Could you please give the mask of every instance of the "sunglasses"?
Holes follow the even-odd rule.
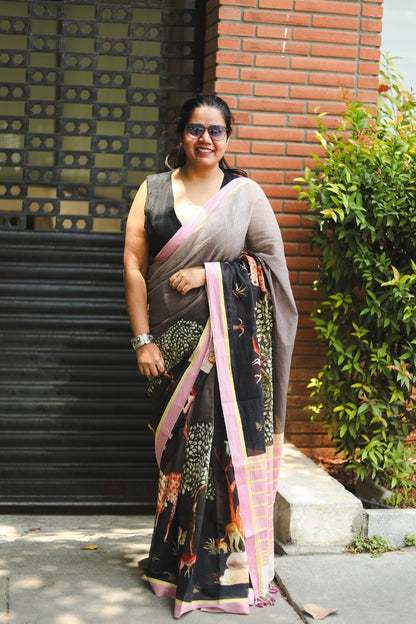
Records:
[[[189,135],[195,138],[201,137],[207,129],[209,135],[212,140],[217,141],[224,139],[226,135],[226,128],[221,125],[215,125],[205,126],[201,124],[197,123],[190,123],[185,126],[185,129],[188,134]]]

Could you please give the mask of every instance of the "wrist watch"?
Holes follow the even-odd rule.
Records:
[[[152,335],[148,333],[144,333],[136,336],[132,339],[131,340],[131,344],[134,350],[136,350],[141,347],[147,344],[153,343],[154,339]]]

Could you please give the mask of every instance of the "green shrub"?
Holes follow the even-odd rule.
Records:
[[[322,296],[311,317],[319,337],[326,344],[326,363],[309,385],[314,402],[312,418],[323,422],[329,436],[360,478],[366,477],[387,488],[410,488],[414,467],[411,457],[414,449],[405,443],[416,424],[416,107],[415,96],[403,90],[390,58],[384,58],[378,106],[373,109],[351,99],[345,94],[346,111],[338,128],[330,132],[324,125],[324,114],[316,118],[319,130],[316,134],[324,151],[324,157],[314,156],[314,170],[306,168],[304,178],[298,178],[299,200],[308,202],[312,221],[311,243],[320,253],[319,277],[314,286]]]

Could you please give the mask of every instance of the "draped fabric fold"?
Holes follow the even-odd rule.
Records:
[[[155,594],[175,598],[175,617],[194,609],[248,613],[250,604],[264,600],[273,576],[273,510],[283,438],[287,385],[296,324],[296,311],[292,296],[279,228],[269,202],[258,185],[247,178],[238,178],[229,183],[204,205],[192,222],[179,229],[158,255],[149,270],[148,287],[151,330],[164,356],[167,371],[164,377],[152,381],[149,389],[153,402],[153,419],[149,426],[155,433],[156,456],[159,468],[159,485],[156,515],[147,576]],[[194,289],[184,296],[169,288],[168,279],[177,269],[204,264],[207,278],[206,288]]]

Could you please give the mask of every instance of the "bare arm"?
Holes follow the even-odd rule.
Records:
[[[127,308],[132,330],[134,336],[149,332],[149,324],[147,304],[147,288],[145,278],[147,272],[149,257],[149,247],[146,232],[144,226],[147,195],[147,185],[145,181],[140,187],[135,197],[127,220],[124,255],[124,279]],[[164,365],[163,358],[156,344],[152,343],[141,347],[136,351],[138,366],[141,373],[147,377],[156,376],[164,371]]]

